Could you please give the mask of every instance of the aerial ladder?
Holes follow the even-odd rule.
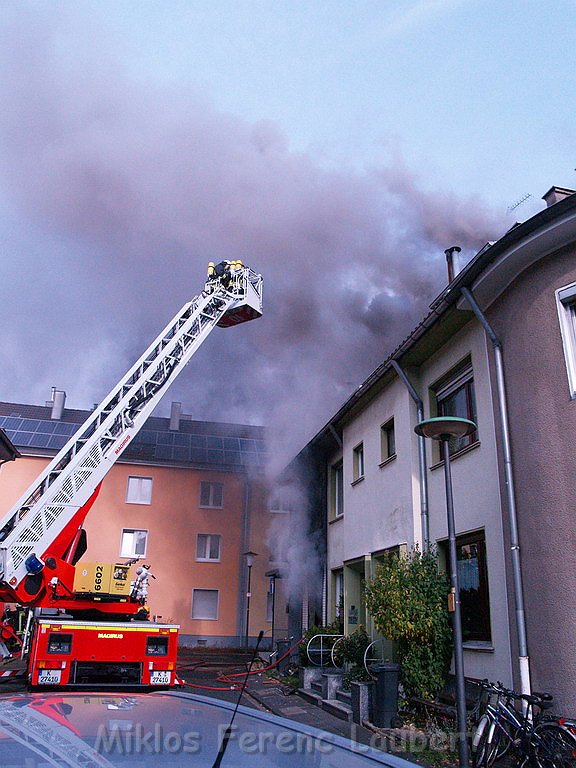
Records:
[[[83,521],[96,499],[103,479],[133,440],[163,396],[205,339],[216,326],[227,327],[258,318],[262,312],[262,277],[237,261],[209,265],[208,279],[202,292],[183,306],[143,354],[14,505],[0,520],[0,601],[33,608],[56,609],[74,617],[93,616],[95,610],[111,619],[136,615],[142,606],[136,598],[95,602],[91,597],[74,591],[75,565],[86,549]]]

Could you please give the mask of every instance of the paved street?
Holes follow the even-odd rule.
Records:
[[[381,735],[332,715],[314,704],[303,699],[289,686],[263,673],[255,671],[249,677],[241,702],[244,706],[253,707],[323,731],[334,734],[361,744],[370,744],[380,749],[385,749],[386,741]],[[212,651],[195,656],[186,653],[179,656],[179,675],[191,686],[187,689],[193,693],[225,700],[231,702],[237,702],[239,691],[230,691],[226,682],[219,682],[217,678],[229,675],[230,679],[242,684],[251,655],[247,654]]]

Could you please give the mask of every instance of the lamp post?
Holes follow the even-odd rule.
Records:
[[[468,768],[469,763],[468,746],[466,738],[467,723],[466,718],[466,705],[462,639],[461,610],[458,574],[454,514],[450,463],[449,440],[456,437],[460,438],[473,433],[477,429],[473,421],[457,417],[444,416],[425,420],[416,425],[415,432],[419,435],[440,441],[444,466],[449,547],[450,578],[451,586],[449,601],[449,609],[452,613],[455,663],[459,764],[461,768]]]
[[[247,581],[246,604],[246,620],[245,643],[245,648],[248,649],[249,645],[249,619],[251,591],[251,570],[258,553],[248,551],[242,554],[245,557],[248,571]]]

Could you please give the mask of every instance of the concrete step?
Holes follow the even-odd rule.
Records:
[[[298,688],[298,695],[307,701],[321,707],[322,705],[322,699],[321,695],[315,692],[310,689]]]
[[[315,681],[311,683],[311,690],[317,693],[321,693],[322,691],[322,684],[319,680],[318,682]]]
[[[336,693],[336,698],[343,703],[351,707],[351,692],[342,690],[343,689],[338,689]]]
[[[351,707],[342,702],[337,699],[327,699],[322,701],[321,705],[323,710],[343,720],[350,722],[352,721],[352,711]]]

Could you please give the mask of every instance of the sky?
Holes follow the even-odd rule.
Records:
[[[330,417],[359,384],[417,324],[446,283],[445,248],[460,244],[466,258],[544,206],[540,198],[553,184],[574,188],[576,1],[566,0],[545,4],[524,0],[306,0],[1,0],[0,11],[0,233],[2,240],[0,400],[43,404],[53,386],[66,390],[68,407],[87,408],[102,399],[181,306],[202,289],[207,261],[240,258],[264,277],[264,316],[257,321],[211,334],[157,411],[165,416],[173,399],[195,418],[268,425],[275,467],[280,469]]]

